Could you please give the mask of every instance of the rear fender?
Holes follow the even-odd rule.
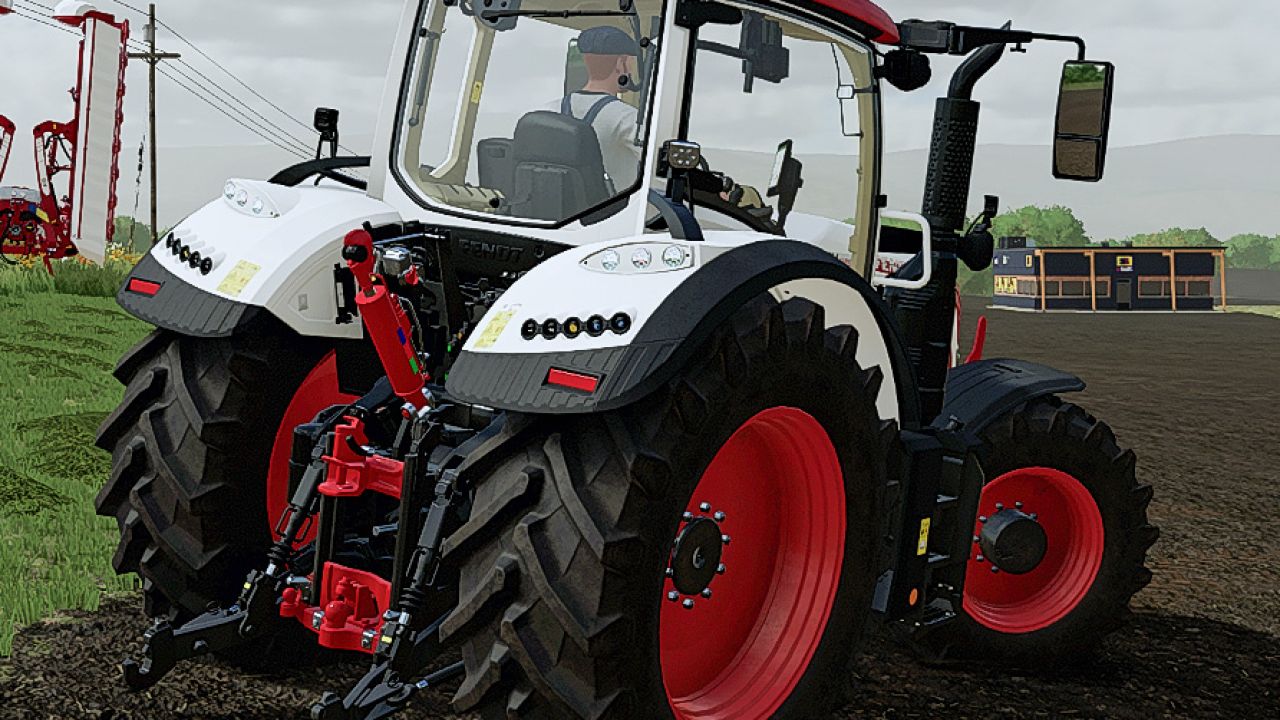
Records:
[[[304,337],[361,338],[362,332],[359,322],[337,324],[339,296],[334,281],[334,269],[339,263],[343,235],[367,221],[378,225],[398,221],[401,217],[391,206],[352,190],[327,186],[285,187],[264,182],[233,180],[227,185],[232,197],[218,199],[187,218],[170,232],[177,245],[212,262],[207,275],[161,242],[137,266],[118,293],[118,301],[126,311],[154,325],[193,336],[218,337],[236,333],[263,312],[273,316]],[[253,207],[261,199],[264,212],[254,216]],[[245,205],[238,204],[236,194],[243,190]]]
[[[767,291],[780,300],[803,296],[824,307],[827,326],[850,325],[859,330],[858,360],[863,367],[880,366],[885,379],[877,402],[882,417],[915,424],[918,415],[911,370],[888,309],[866,281],[829,254],[808,244],[745,233],[709,233],[704,242],[690,243],[649,235],[632,240],[570,249],[544,262],[515,284],[481,322],[450,372],[447,388],[456,399],[504,410],[558,414],[577,414],[611,410],[641,400],[689,364],[711,334],[751,299]],[[651,247],[657,265],[660,251],[673,243],[687,248],[693,257],[688,268],[652,272],[604,272],[597,266],[600,252],[614,247],[626,267],[637,244]],[[521,332],[527,322],[586,320],[595,314],[608,319],[623,312],[632,320],[628,331],[568,337],[563,332],[526,339]],[[588,378],[580,390],[547,383],[553,369]]]
[[[937,427],[951,426],[960,428],[974,441],[984,430],[1003,415],[1029,400],[1054,394],[1079,392],[1085,389],[1085,382],[1078,377],[1040,364],[1020,360],[1004,359],[990,359],[969,363],[952,369],[948,376],[944,408],[935,423]]]

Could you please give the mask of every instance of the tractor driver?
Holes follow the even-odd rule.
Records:
[[[635,39],[617,27],[600,26],[585,30],[579,35],[578,44],[588,75],[588,81],[583,88],[547,105],[545,109],[557,111],[588,122],[594,130],[600,146],[604,168],[615,191],[631,187],[639,174],[640,148],[634,143],[638,113],[636,109],[618,98],[619,91],[630,86],[634,77],[639,46]]]

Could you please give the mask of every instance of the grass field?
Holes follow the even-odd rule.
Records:
[[[117,538],[114,520],[94,516],[92,500],[109,473],[110,456],[92,445],[97,425],[119,401],[122,389],[110,374],[117,358],[149,329],[120,310],[112,298],[64,294],[25,286],[44,283],[42,269],[26,279],[6,272],[0,275],[0,433],[0,656],[9,655],[14,627],[32,623],[62,608],[96,609],[101,592],[132,588],[133,577],[116,577],[110,566],[111,549]],[[106,287],[111,280],[89,279]]]
[[[1280,306],[1242,306],[1240,307],[1230,307],[1230,312],[1236,312],[1257,314],[1280,319]]]

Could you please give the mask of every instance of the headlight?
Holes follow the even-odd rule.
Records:
[[[648,268],[652,261],[652,253],[647,249],[643,247],[637,249],[632,253],[631,258],[632,265],[636,268],[642,270]]]
[[[693,248],[682,244],[662,243],[645,243],[641,242],[605,249],[591,255],[580,262],[587,269],[608,273],[627,274],[675,271],[692,268],[696,265]],[[624,252],[629,262],[621,262]],[[660,258],[661,262],[655,262],[655,258]]]
[[[682,246],[672,245],[666,248],[662,254],[662,259],[665,265],[672,268],[677,268],[683,266],[687,252]]]
[[[279,209],[269,193],[258,187],[259,183],[248,181],[233,180],[228,181],[224,187],[223,195],[229,206],[250,217],[265,218],[275,218],[280,216]]]
[[[608,271],[612,271],[616,270],[620,262],[620,255],[615,251],[610,250],[600,254],[600,264],[602,268]]]

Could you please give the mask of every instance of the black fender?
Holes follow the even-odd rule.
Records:
[[[129,314],[159,328],[194,337],[226,337],[274,317],[264,308],[234,301],[208,293],[188,283],[160,264],[149,252],[132,270],[117,294],[117,302]]]
[[[1032,362],[1010,359],[989,359],[966,364],[952,369],[948,375],[944,407],[934,426],[941,429],[958,423],[969,437],[975,440],[991,423],[1028,400],[1059,393],[1075,393],[1085,389],[1086,383],[1077,376]]]
[[[555,414],[579,414],[612,410],[639,401],[672,378],[689,363],[713,333],[745,303],[779,285],[801,279],[830,279],[853,289],[869,306],[889,351],[903,426],[917,426],[919,418],[913,371],[889,307],[867,281],[830,254],[814,246],[794,240],[767,240],[735,248],[709,261],[665,298],[627,346],[597,350],[534,354],[517,354],[462,352],[449,374],[447,388],[452,398],[502,410]],[[545,385],[551,367],[600,377],[600,386],[591,394]]]

